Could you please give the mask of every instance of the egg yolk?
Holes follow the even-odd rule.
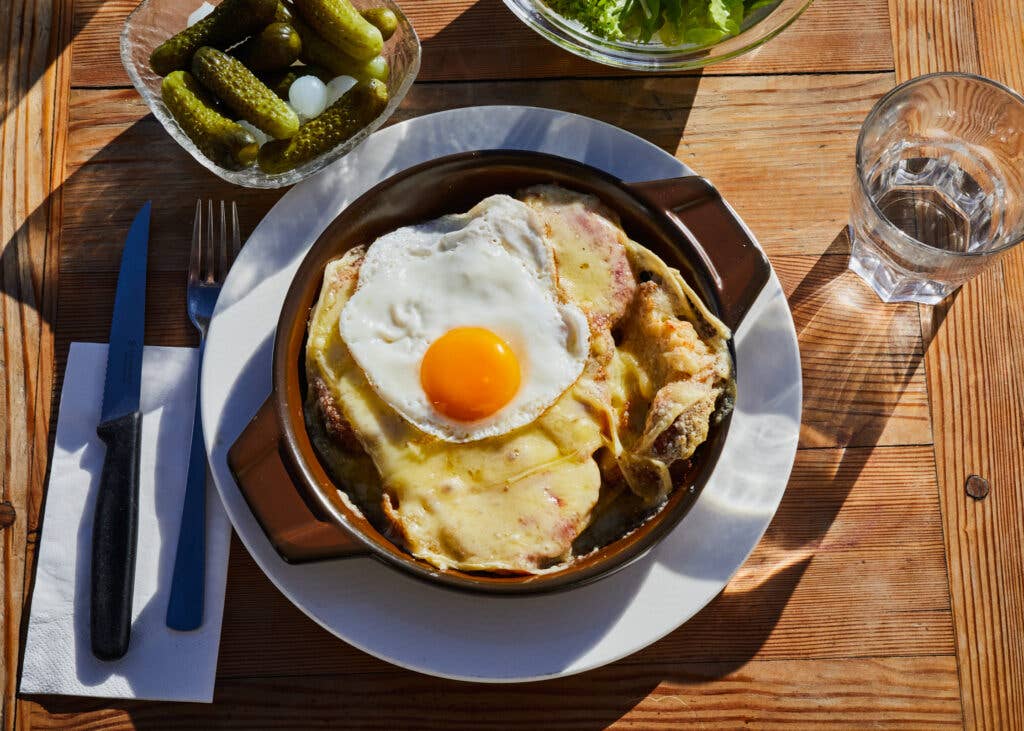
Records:
[[[420,370],[421,384],[429,400],[439,412],[450,418],[461,421],[475,421],[494,414],[512,399],[520,386],[520,369],[518,361],[510,346],[496,334],[487,329],[476,327],[461,327],[450,330],[432,343],[424,354]]]

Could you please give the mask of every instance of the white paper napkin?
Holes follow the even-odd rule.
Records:
[[[20,689],[24,693],[35,693],[208,702],[212,701],[221,627],[231,526],[212,484],[208,485],[204,622],[197,631],[180,632],[167,628],[165,621],[185,487],[198,362],[196,349],[146,346],[143,357],[141,398],[142,422],[139,522],[131,640],[127,655],[115,662],[103,662],[92,656],[89,627],[91,542],[94,506],[105,448],[94,432],[100,415],[107,349],[106,344],[72,343],[67,362],[45,508]]]

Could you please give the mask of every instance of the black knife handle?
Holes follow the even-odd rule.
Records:
[[[125,654],[129,646],[135,571],[140,460],[141,414],[136,412],[99,424],[97,433],[107,446],[97,495],[92,540],[91,593],[91,640],[93,655],[102,660],[117,660]]]

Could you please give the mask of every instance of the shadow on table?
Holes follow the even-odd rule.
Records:
[[[5,28],[7,58],[17,58],[5,70],[0,86],[0,122],[9,138],[35,143],[39,130],[16,128],[15,116],[25,98],[73,41],[78,30],[86,24],[99,7],[79,10],[76,23],[60,21],[73,9],[72,3],[25,4],[20,10],[7,6]],[[14,337],[23,339],[30,370],[39,363],[31,360],[44,354],[31,352],[32,346],[37,346],[42,333],[52,326],[53,310],[45,307],[44,281],[47,264],[43,243],[51,219],[50,198],[46,198],[20,225],[7,240],[0,239],[3,280],[0,286],[4,299],[12,305],[21,304],[32,313],[27,317],[21,317],[12,309],[6,328],[16,327],[21,330]],[[45,400],[49,396],[29,390],[46,381],[33,372],[24,374],[24,387],[19,394],[24,401],[24,410],[19,409],[17,400],[9,399],[9,405],[16,410],[7,418],[12,426],[20,420],[24,435],[46,426],[35,412],[37,397]],[[26,152],[17,159],[13,155],[4,161],[5,175],[9,170],[13,182],[17,165],[35,165],[49,163],[51,156],[48,151],[40,157],[33,152],[33,144],[25,144]],[[32,456],[23,456],[34,481],[39,471],[48,469],[49,461],[32,455],[33,442],[13,445]],[[42,115],[53,112],[52,99],[45,98],[46,90],[40,86],[38,92],[40,113],[27,115],[31,124],[39,124]],[[27,190],[16,195],[12,184],[7,196],[13,209],[16,198],[22,202]],[[27,542],[31,544],[39,534],[31,524],[27,531]],[[23,530],[26,516],[18,515],[16,524],[9,530]],[[28,611],[22,616],[21,637],[23,641]],[[26,598],[30,595],[31,577],[26,577]],[[60,37],[61,29],[72,29],[64,39]],[[20,575],[15,575],[9,582],[20,581]],[[11,369],[20,367],[20,363],[11,362]],[[51,429],[48,444],[52,446],[53,434]],[[31,507],[34,497],[30,495],[27,502]]]
[[[153,200],[146,307],[146,340],[147,344],[194,345],[197,338],[185,312],[185,273],[189,254],[191,223],[196,198],[239,199],[244,234],[248,232],[283,191],[246,191],[227,184],[206,171],[163,134],[154,118],[148,115],[117,135],[90,158],[97,166],[81,165],[30,216],[5,244],[0,258],[6,277],[3,294],[37,313],[40,329],[51,328],[54,333],[54,398],[51,409],[47,454],[52,454],[58,413],[58,400],[72,333],[75,341],[107,341],[121,251],[132,218],[145,201]],[[59,293],[44,290],[44,285],[58,282],[52,270],[43,275],[41,253],[31,250],[29,233],[48,226],[51,205],[61,205],[67,229],[51,232],[50,246],[61,246],[58,256],[50,256],[45,264],[59,266],[62,286]],[[88,575],[83,563],[76,568],[76,583],[85,588],[76,595],[81,623],[88,624]],[[174,505],[158,505],[159,531],[176,537],[178,526]],[[169,584],[176,541],[162,541],[160,585]],[[117,182],[96,174],[96,168],[115,161],[125,164],[125,181]],[[26,604],[20,630],[22,653],[36,573],[26,576]],[[91,544],[91,521],[85,521],[79,535],[67,539],[86,547]],[[100,669],[83,674],[81,681],[88,686],[101,682],[109,675]],[[29,541],[38,541],[45,518],[42,500]],[[143,614],[163,615],[167,607],[153,605],[141,608]],[[83,645],[74,648],[80,658],[90,654],[87,631]],[[152,175],[153,160],[159,161],[166,175]],[[167,491],[156,490],[157,499],[167,499]],[[164,136],[164,141],[154,145],[154,135]],[[82,457],[102,460],[102,454]]]
[[[11,48],[18,47],[20,52],[17,64],[18,73],[4,73],[3,83],[4,93],[0,98],[0,119],[6,123],[8,116],[16,110],[23,99],[61,55],[101,7],[101,3],[84,3],[56,2],[37,6],[29,5],[22,9],[24,14],[19,14],[12,7],[7,18],[21,17],[30,31],[20,36],[14,34],[15,27],[10,25],[7,40]],[[43,41],[41,31],[44,27],[51,37]],[[65,28],[69,31],[67,37],[61,39],[60,34]],[[52,110],[48,98],[42,108]],[[72,21],[65,20],[69,12],[75,16]]]
[[[958,291],[938,306],[929,308],[910,303],[883,303],[864,281],[847,268],[850,246],[847,229],[842,230],[789,296],[804,361],[805,387],[801,447],[870,447],[880,443],[916,443],[929,440],[928,420],[895,413],[919,369],[932,333],[940,326]]]
[[[518,19],[501,0],[477,0],[431,36],[420,28],[422,47],[421,79],[431,80],[527,79],[534,77],[563,77],[590,76],[605,77],[627,73],[582,58],[557,47]]]
[[[62,264],[59,313],[56,308],[56,292],[41,293],[41,281],[7,293],[37,311],[46,300],[53,306],[41,312],[42,325],[55,331],[56,393],[59,388],[72,332],[76,340],[107,340],[121,247],[134,213],[147,200],[155,201],[151,232],[146,321],[148,343],[188,345],[196,341],[184,309],[184,286],[192,216],[195,198],[238,199],[246,234],[283,191],[252,191],[233,187],[211,176],[168,138],[149,114],[116,135],[70,175],[58,189],[7,243],[2,254],[7,271],[26,270],[34,252],[28,250],[25,230],[46,224],[51,200],[60,201],[64,212],[61,231],[53,232],[61,250],[51,259]],[[34,699],[56,713],[62,708],[109,707],[109,701],[38,697]],[[517,83],[507,103],[538,103],[529,85]],[[665,146],[675,152],[690,105],[687,101],[675,118],[680,125]],[[614,702],[606,717],[610,721],[628,710],[628,702],[610,693],[607,698]],[[125,704],[124,708],[140,709],[137,724],[146,728],[148,711],[168,704]],[[692,77],[681,81],[685,98],[692,100],[698,81]],[[644,94],[635,103],[655,108],[659,100]],[[622,110],[610,110],[607,122],[623,124]],[[117,180],[101,171],[116,163],[119,167]],[[50,443],[52,449],[57,410],[55,402],[52,413]],[[29,578],[26,596],[30,596],[35,576]],[[119,92],[96,91],[97,98]],[[23,614],[22,639],[29,612]],[[148,607],[143,611],[162,612],[164,608]],[[167,302],[182,302],[182,307],[168,307]],[[161,530],[177,530],[175,525],[161,526]]]
[[[301,666],[286,677],[222,681],[213,706],[39,697],[32,699],[51,713],[106,709],[123,712],[138,728],[164,728],[172,714],[203,728],[261,726],[241,709],[264,706],[266,724],[272,720],[275,702],[283,708],[289,696],[308,684],[324,695],[305,699],[321,721],[358,725],[375,704],[425,727],[432,721],[461,719],[470,724],[477,713],[516,713],[504,727],[537,728],[556,714],[578,728],[603,728],[626,714],[662,682],[686,685],[728,675],[753,658],[770,638],[820,544],[868,460],[870,449],[847,449],[834,464],[797,465],[805,482],[831,486],[825,497],[816,490],[814,511],[808,511],[808,496],[790,488],[757,551],[722,593],[691,621],[651,647],[616,664],[575,677],[526,685],[484,686],[433,679],[394,668],[352,675],[319,675],[304,681]],[[880,305],[866,285],[845,269],[848,244],[844,230],[804,276],[789,297],[805,365],[805,404],[828,412],[827,429],[804,430],[804,446],[872,447],[880,441],[887,421],[920,366],[921,348],[892,359],[891,344],[902,339],[918,309],[911,305]],[[241,190],[217,180],[150,126],[158,124],[149,115],[120,134],[93,157],[98,160],[139,158],[125,167],[128,184],[73,195],[79,229],[71,256],[88,256],[91,246],[102,256],[118,252],[132,215],[146,199],[161,200],[153,221],[154,278],[164,273],[178,278],[182,295],[192,209],[196,197],[241,198],[246,231],[281,193]],[[507,82],[497,91],[501,101],[592,111],[593,100],[555,97],[538,82]],[[669,111],[671,131],[657,144],[676,152],[700,77],[673,78],[682,95]],[[152,297],[147,307],[147,326],[151,333],[188,332],[185,312],[158,311]],[[401,111],[405,117],[439,106],[436,94],[461,94],[456,87],[438,91],[416,86]],[[5,271],[24,270],[32,254],[25,246],[24,227],[7,242],[2,255]],[[100,277],[89,296],[113,302],[117,256],[109,256],[110,271]],[[43,312],[44,321],[57,332],[58,362],[62,362],[68,345],[61,316]],[[61,192],[68,197],[90,180],[89,166],[83,166],[67,179]],[[34,269],[35,286],[9,293],[35,309],[41,284]],[[609,107],[605,121],[631,129],[630,109]],[[642,87],[632,107],[658,110],[661,99]],[[152,160],[156,154],[166,175],[144,175],[138,160]],[[886,368],[895,386],[885,391],[873,389],[880,368]],[[45,226],[49,206],[43,205],[24,226]],[[378,680],[399,691],[385,699],[370,691]],[[860,338],[834,338],[830,335],[843,326],[860,331]],[[810,365],[825,354],[833,365],[826,375]],[[934,309],[935,330],[948,307]],[[101,327],[88,335],[101,340],[107,336]],[[685,687],[673,689],[673,694],[685,697]]]
[[[808,566],[880,440],[919,368],[928,343],[920,344],[921,318],[917,304],[883,304],[863,281],[847,269],[849,242],[845,228],[803,277],[788,297],[800,345],[804,378],[804,409],[800,447],[840,447],[835,459],[797,459],[789,487],[772,522],[757,549],[722,593],[691,621],[654,646],[631,659],[657,662],[662,659],[661,647],[679,648],[686,661],[718,664],[695,671],[684,664],[664,676],[680,682],[697,682],[731,673],[753,658],[770,638]],[[933,330],[938,327],[953,297],[944,306],[922,316],[933,317]],[[797,484],[819,489],[794,489]]]
[[[478,0],[435,34],[424,39],[421,76],[430,80],[451,79],[450,83],[417,83],[392,121],[398,121],[430,111],[466,106],[510,104],[542,107],[586,115],[627,130],[642,137],[674,155],[678,150],[703,73],[699,70],[686,72],[686,76],[661,76],[650,73],[642,77],[618,78],[623,72],[580,58],[554,46],[525,26],[498,0]],[[538,78],[537,57],[529,50],[536,45],[536,56],[544,57],[540,73],[560,78],[559,84],[546,83],[545,78]],[[481,52],[500,60],[489,61],[481,73],[478,62]],[[465,81],[480,78],[492,79],[485,88]],[[501,37],[495,37],[495,17],[502,19]],[[476,42],[481,47],[467,47],[467,42]]]

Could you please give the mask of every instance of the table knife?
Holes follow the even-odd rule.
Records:
[[[143,348],[147,256],[151,203],[147,202],[136,215],[129,231],[122,255],[110,335],[101,416],[96,433],[107,446],[97,495],[92,537],[90,641],[93,653],[100,660],[116,660],[127,652],[130,639],[137,536],[140,443],[142,419],[139,407]]]

